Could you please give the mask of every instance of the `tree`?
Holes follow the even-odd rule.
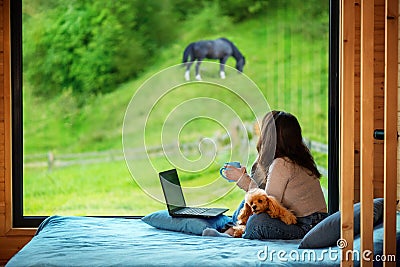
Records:
[[[121,83],[134,77],[149,64],[157,49],[169,44],[175,37],[177,30],[166,1],[151,1],[145,4],[141,1],[115,1],[101,0],[93,1],[74,1],[65,2],[61,1],[55,7],[53,1],[47,10],[43,7],[35,9],[31,6],[24,22],[24,73],[35,94],[48,97],[54,96],[65,90],[71,90],[77,95],[99,94],[112,91]]]

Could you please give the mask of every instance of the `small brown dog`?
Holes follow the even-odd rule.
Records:
[[[276,199],[271,196],[268,196],[264,190],[257,188],[251,190],[246,193],[244,206],[241,210],[238,216],[238,220],[234,229],[233,237],[241,237],[245,231],[247,221],[252,214],[257,214],[265,212],[268,213],[271,218],[278,218],[285,223],[289,225],[297,223],[297,218],[288,210],[279,203]]]

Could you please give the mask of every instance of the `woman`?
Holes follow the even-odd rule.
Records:
[[[294,225],[287,225],[278,219],[271,218],[268,214],[264,213],[251,216],[247,223],[244,238],[257,239],[300,239],[314,226],[322,220],[327,217],[327,208],[319,180],[321,176],[310,152],[303,142],[300,126],[295,116],[282,111],[271,111],[263,118],[260,136],[257,144],[258,158],[252,167],[251,174],[247,174],[245,167],[237,168],[230,166],[226,166],[225,175],[228,179],[236,181],[238,187],[247,192],[250,188],[259,187],[265,189],[267,194],[273,196],[296,215],[298,223]],[[205,229],[202,235],[230,237],[234,234],[232,226],[236,222],[238,214],[244,203],[243,201],[232,217],[233,221],[224,233],[219,233],[214,229]]]

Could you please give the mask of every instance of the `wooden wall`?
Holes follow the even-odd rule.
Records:
[[[398,53],[398,101],[398,112],[397,129],[398,135],[400,132],[400,51]],[[398,143],[397,148],[397,172],[397,200],[400,200],[400,146]],[[399,24],[398,31],[399,29],[398,36],[398,49],[400,50],[400,21]],[[400,210],[400,202],[397,206],[397,210]],[[399,15],[400,13],[400,4],[399,6]]]
[[[384,14],[385,10],[385,0],[375,0],[374,39],[375,46],[374,53],[374,112],[374,129],[383,129],[384,125],[384,96],[385,50],[385,18]],[[360,59],[361,11],[361,0],[355,0],[355,16],[356,20],[355,35],[355,50],[356,52],[354,56],[355,75],[354,80],[356,90],[355,91],[355,116],[354,147],[355,159],[354,157],[355,175],[354,185],[355,183],[354,202],[360,202],[360,89]],[[374,187],[374,197],[383,197],[383,141],[375,140],[374,143],[374,177],[373,181]]]
[[[398,142],[397,138],[398,110],[398,50],[399,46],[398,33],[398,18],[399,0],[341,0],[340,76],[340,131],[340,182],[341,238],[346,240],[348,245],[342,251],[342,255],[347,255],[348,251],[353,249],[353,233],[354,225],[353,202],[361,202],[360,226],[361,230],[361,251],[373,250],[373,221],[371,215],[373,211],[373,197],[385,197],[384,212],[384,255],[392,255],[396,253],[396,229],[397,163]],[[374,129],[384,129],[384,141],[378,141],[373,138]],[[353,266],[351,259],[344,257],[342,261],[342,266]],[[372,261],[363,260],[362,266],[372,266]]]
[[[11,172],[10,149],[10,63],[9,33],[10,35],[9,22],[9,18],[10,14],[9,9],[10,0],[0,0],[0,265],[5,263],[8,259],[26,244],[32,237],[34,233],[34,229],[12,229],[11,224]],[[374,128],[379,129],[383,128],[384,80],[384,16],[380,15],[375,18],[374,36],[375,40],[375,47],[374,104]],[[383,196],[383,142],[379,141],[375,141],[374,148],[375,159],[374,166],[374,196]],[[356,50],[354,61],[355,61],[355,86],[359,88],[360,82],[360,13],[360,0],[356,0]],[[360,163],[359,159],[360,151],[360,131],[355,131],[354,142],[355,164],[355,202],[359,200],[360,187],[359,184]],[[360,93],[356,91],[355,96],[355,128],[359,130],[360,120]],[[378,14],[384,13],[384,0],[375,0],[375,9]],[[400,108],[398,108],[398,129],[400,132]],[[400,149],[398,149],[398,166],[400,166]],[[400,189],[400,181],[398,174],[398,188]],[[400,191],[398,189],[398,199],[400,199]]]
[[[11,182],[10,139],[10,51],[10,22],[10,13],[9,8],[10,4],[10,0],[0,0],[0,265],[5,263],[32,238],[35,231],[34,229],[12,229],[11,224]]]
[[[375,48],[374,51],[375,64],[374,87],[374,129],[384,129],[384,81],[385,63],[384,59],[385,35],[384,29],[385,23],[384,11],[385,0],[375,0],[374,37]],[[384,150],[383,141],[375,140],[374,143],[374,194],[375,197],[383,197],[384,190],[383,173],[384,164],[383,151]],[[355,12],[356,22],[356,43],[355,41],[356,51],[354,60],[355,62],[355,87],[360,89],[360,35],[361,29],[360,25],[361,11],[360,4],[361,0],[355,0],[356,6]],[[355,190],[354,201],[359,203],[360,197],[360,130],[355,132],[354,140],[355,160]],[[355,90],[355,128],[360,129],[360,90]],[[398,183],[397,184],[397,199],[400,199],[400,171],[397,176]],[[398,107],[398,131],[400,134],[400,104]],[[398,146],[398,154],[397,158],[399,171],[400,167],[400,146]],[[399,65],[399,82],[400,80],[400,59],[398,59]],[[400,94],[398,94],[399,102],[400,102]],[[398,87],[400,92],[400,81]],[[399,51],[400,49],[400,39],[399,40]],[[400,203],[397,208],[400,210]],[[400,31],[398,35],[400,37]]]

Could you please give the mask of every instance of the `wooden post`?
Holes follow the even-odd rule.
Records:
[[[360,68],[361,74],[361,83],[360,102],[361,106],[360,125],[360,179],[361,191],[360,195],[361,205],[360,223],[361,229],[361,254],[367,250],[373,252],[373,215],[373,197],[374,189],[373,185],[374,171],[374,141],[373,137],[374,127],[374,0],[363,0],[361,3],[361,60]],[[360,257],[361,266],[372,266],[373,262],[373,254],[367,253],[368,259]]]
[[[341,266],[353,266],[353,260],[346,258],[347,252],[353,250],[353,238],[354,212],[353,208],[354,196],[354,112],[355,101],[354,96],[355,91],[354,78],[354,62],[355,40],[355,10],[354,1],[350,0],[341,0],[341,7],[340,12],[341,16],[340,35],[340,108],[341,115],[340,122],[340,192],[341,228],[342,250]]]
[[[48,171],[51,171],[53,169],[55,158],[53,152],[49,151],[47,155],[48,155]]]
[[[398,82],[398,12],[399,4],[398,0],[386,0],[385,3],[385,84],[384,136],[384,196],[385,200],[384,205],[384,240],[383,255],[396,255],[396,218],[397,160],[397,118],[398,98],[397,94]],[[396,262],[385,262],[383,266],[396,266]]]

